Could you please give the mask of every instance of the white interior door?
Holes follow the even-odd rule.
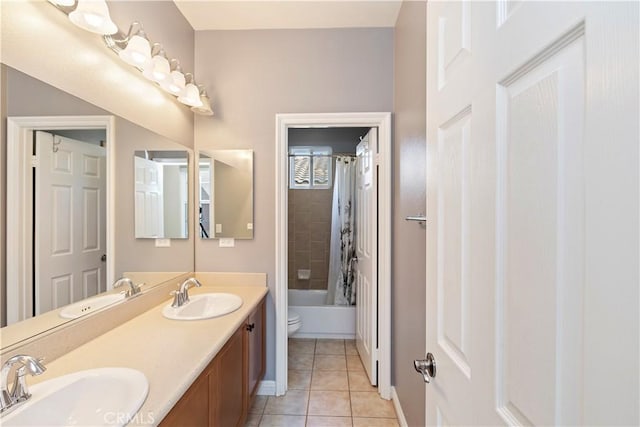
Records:
[[[437,374],[426,387],[426,417],[428,425],[583,425],[639,425],[638,342],[638,157],[639,3],[498,1],[494,2],[429,2],[427,17],[427,217],[430,229],[427,238],[427,289],[426,350],[435,356]]]
[[[106,150],[100,146],[57,136],[44,132],[36,132],[35,222],[35,271],[36,315],[94,295],[106,289],[106,263],[103,257],[106,253]]]
[[[164,235],[164,209],[163,186],[163,170],[162,165],[154,161],[135,156],[135,222],[136,238],[162,238]]]
[[[356,346],[372,385],[377,385],[377,312],[378,306],[377,289],[377,196],[376,173],[377,129],[372,128],[357,146],[356,151],[357,160],[356,195],[356,252],[357,260],[354,264],[354,273],[356,284]]]

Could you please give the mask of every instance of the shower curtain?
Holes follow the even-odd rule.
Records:
[[[338,156],[336,160],[332,213],[330,252],[327,300],[327,305],[355,305],[355,300],[354,278],[352,261],[355,256],[354,225],[356,177],[355,159],[348,156]]]

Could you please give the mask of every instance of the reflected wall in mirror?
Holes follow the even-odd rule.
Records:
[[[241,239],[253,239],[253,150],[215,150],[213,151],[200,151],[199,156],[199,234],[201,238],[208,239],[230,238]]]
[[[135,238],[134,199],[134,171],[131,165],[135,150],[158,150],[189,152],[187,147],[131,122],[4,64],[0,64],[2,103],[2,126],[7,125],[7,132],[0,134],[3,148],[1,172],[8,192],[22,194],[18,203],[10,201],[5,193],[1,194],[6,216],[0,215],[0,228],[8,230],[2,237],[3,258],[0,262],[0,315],[2,322],[0,352],[4,352],[24,341],[74,320],[60,316],[64,306],[106,293],[119,293],[121,289],[111,289],[116,278],[139,271],[131,278],[145,291],[172,278],[193,270],[194,249],[192,239],[178,239],[168,248],[157,248],[152,240]],[[79,215],[64,215],[64,209],[72,207],[73,184],[64,182],[57,184],[32,174],[33,136],[36,142],[36,155],[46,155],[55,173],[73,168],[83,170],[84,179],[96,181],[83,184],[84,202]],[[65,261],[72,243],[101,266],[83,267],[76,273],[61,271],[64,265],[77,267],[76,261]],[[56,238],[47,238],[39,232],[46,224],[32,218],[28,190],[37,196],[38,187],[46,200],[40,201],[34,197],[38,210],[56,231],[45,233]],[[44,257],[35,252],[39,240],[53,247],[54,256],[49,256],[48,266],[43,263]],[[34,281],[36,271],[44,274],[47,269],[49,279],[36,286]],[[4,146],[8,155],[20,154],[22,160],[14,161],[5,157]],[[71,228],[83,223],[87,226],[82,235]],[[80,153],[83,161],[74,167],[74,153]],[[25,227],[11,225],[15,217],[21,219]],[[188,182],[193,183],[193,168],[188,168]],[[18,213],[18,205],[27,209],[24,216]],[[45,299],[36,297],[41,291],[48,295]],[[107,188],[105,201],[104,194],[105,180]],[[20,235],[28,231],[32,236]],[[15,262],[17,254],[23,258]],[[194,218],[190,212],[185,218]],[[46,185],[56,187],[45,190]],[[75,123],[66,123],[71,118]]]
[[[160,238],[183,239],[188,237],[188,207],[189,203],[188,180],[188,151],[160,150],[137,150],[134,155],[135,227],[135,238]]]

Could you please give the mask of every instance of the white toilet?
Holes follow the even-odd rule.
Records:
[[[302,322],[299,314],[289,309],[288,312],[288,336],[292,336],[294,334],[301,328],[302,324]]]

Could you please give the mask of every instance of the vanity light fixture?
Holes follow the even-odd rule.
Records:
[[[72,23],[79,27],[91,32],[103,35],[109,35],[117,33],[118,29],[115,23],[111,20],[108,8],[105,0],[78,0],[76,7],[68,16]]]
[[[165,81],[161,83],[161,87],[166,91],[176,96],[181,96],[184,94],[186,85],[186,80],[179,63],[176,59],[172,59],[171,63],[173,66],[169,78],[165,79]]]
[[[118,55],[122,60],[130,65],[140,68],[143,68],[151,59],[151,45],[140,23],[139,22],[135,22],[130,25],[128,36],[121,40],[117,40],[112,37],[105,37],[108,46],[114,50],[114,45],[119,49]],[[126,47],[122,48],[117,47],[120,43]]]
[[[147,78],[159,84],[162,89],[177,97],[178,101],[190,107],[193,112],[203,115],[213,115],[210,100],[204,88],[199,88],[192,74],[183,72],[177,59],[168,57],[161,44],[157,43],[152,44],[145,32],[140,22],[133,22],[130,26],[127,34],[123,33],[110,18],[108,7],[105,0],[47,0],[56,8],[67,15],[74,24],[91,32],[102,34],[106,46],[118,55],[124,62],[137,68]]]
[[[148,79],[158,83],[162,83],[170,77],[170,65],[165,52],[161,45],[155,43],[152,49],[152,59],[143,66],[143,75]]]
[[[191,81],[185,86],[185,91],[183,95],[178,97],[178,101],[182,103],[191,107],[202,107],[202,102],[200,98],[200,91],[196,85],[192,74],[188,73],[185,76],[186,79]]]
[[[200,94],[200,98],[202,105],[198,107],[195,106],[191,108],[192,111],[198,114],[202,115],[211,116],[214,114],[211,108],[211,102],[209,97],[205,89],[201,88]]]

